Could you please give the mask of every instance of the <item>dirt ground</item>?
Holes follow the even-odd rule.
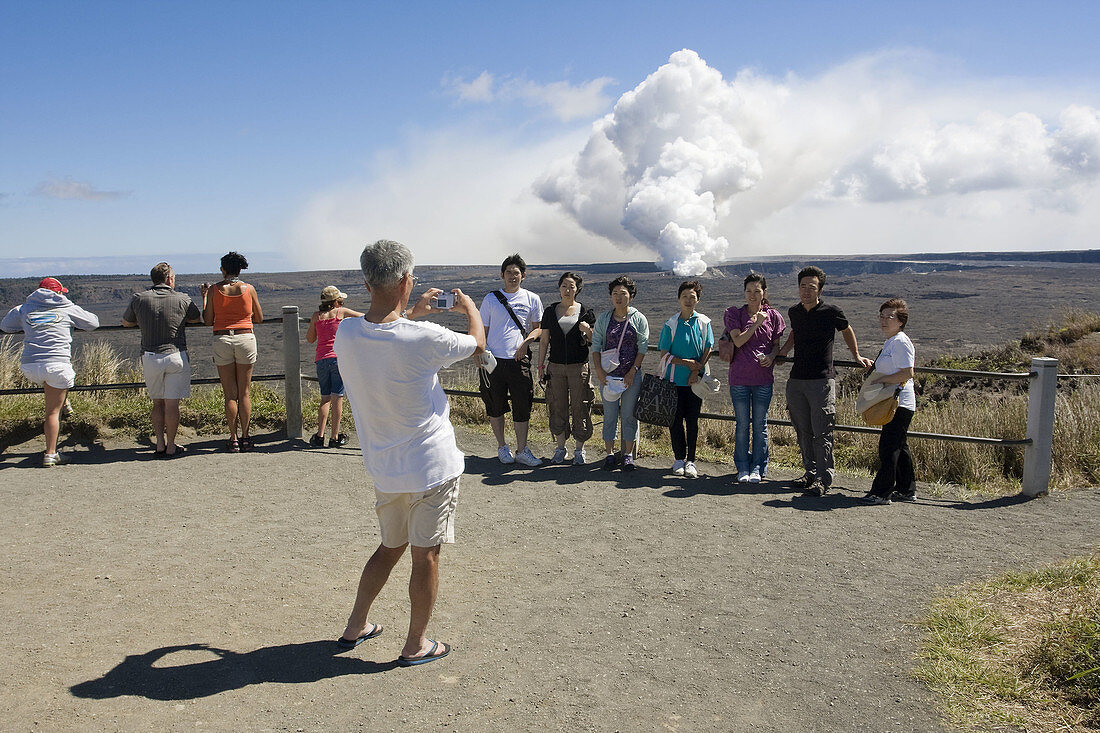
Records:
[[[1092,551],[1100,538],[1100,489],[1082,489],[1032,501],[928,499],[885,507],[862,506],[858,481],[839,479],[844,489],[822,499],[799,498],[781,475],[757,486],[731,484],[728,467],[702,466],[699,480],[674,479],[651,460],[634,474],[603,474],[596,466],[502,467],[485,437],[462,432],[459,443],[470,454],[461,490],[456,545],[443,549],[441,593],[430,632],[455,647],[450,658],[415,669],[395,667],[408,617],[407,558],[399,565],[371,615],[386,632],[349,653],[334,654],[363,562],[378,542],[372,492],[357,450],[308,450],[270,435],[250,455],[221,453],[222,439],[193,439],[189,456],[156,460],[148,446],[125,443],[77,447],[73,466],[38,469],[40,438],[0,455],[0,584],[0,728],[7,731],[344,731],[434,730],[631,731],[927,731],[944,729],[929,692],[909,677],[920,636],[912,622],[943,588]]]

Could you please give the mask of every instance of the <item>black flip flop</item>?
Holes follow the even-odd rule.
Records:
[[[441,659],[450,653],[451,648],[448,644],[429,639],[432,643],[432,647],[427,654],[417,657],[411,657],[399,656],[397,661],[399,666],[406,667],[421,665]],[[444,650],[438,653],[436,652],[441,645]]]
[[[336,640],[337,645],[341,651],[345,651],[353,649],[365,641],[379,636],[383,630],[383,626],[373,623],[371,631],[358,637],[356,640],[349,640],[341,637]]]

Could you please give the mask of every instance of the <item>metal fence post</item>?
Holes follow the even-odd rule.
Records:
[[[1033,497],[1048,494],[1052,464],[1053,434],[1057,388],[1057,374],[1058,360],[1051,358],[1033,358],[1031,366],[1032,377],[1029,386],[1027,428],[1027,437],[1031,442],[1025,449],[1021,493],[1026,496]]]
[[[283,306],[283,353],[284,359],[286,418],[286,437],[290,440],[301,440],[303,433],[301,361],[300,347],[299,312],[298,306]]]

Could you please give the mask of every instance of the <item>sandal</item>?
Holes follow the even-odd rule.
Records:
[[[250,437],[242,436],[240,440],[239,446],[240,452],[248,452],[252,450],[253,445]]]
[[[236,438],[232,438],[227,442],[226,447],[227,452],[232,453],[236,453],[240,452],[239,444]]]

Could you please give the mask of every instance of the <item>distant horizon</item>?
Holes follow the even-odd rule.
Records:
[[[755,263],[802,261],[809,263],[816,261],[941,261],[953,259],[972,260],[991,264],[998,258],[1005,261],[1035,261],[1044,260],[1063,263],[1100,261],[1100,248],[1066,250],[963,250],[951,252],[912,252],[895,254],[869,253],[816,255],[806,254],[773,255],[728,259],[711,266],[716,268]],[[0,271],[5,273],[0,280],[29,279],[47,277],[118,276],[148,276],[148,270],[130,271],[108,268],[123,262],[133,262],[137,256],[114,256],[59,258],[0,258]],[[245,273],[268,274],[342,271],[357,271],[356,266],[303,269],[290,267],[291,263],[276,252],[257,252],[250,256],[250,266]],[[168,261],[180,275],[215,274],[222,252],[180,255],[161,259],[149,258],[149,268],[161,261]],[[638,260],[611,260],[599,262],[527,263],[531,269],[582,268],[620,266],[628,270],[642,270],[665,271],[652,261]],[[458,268],[481,269],[498,267],[499,263],[486,262],[478,264],[417,263],[417,268]],[[82,263],[86,271],[78,272],[70,269],[70,263]],[[288,266],[280,269],[272,269],[263,265],[274,262]],[[214,264],[213,268],[197,269],[198,262]],[[1095,258],[1075,257],[1095,253]]]

